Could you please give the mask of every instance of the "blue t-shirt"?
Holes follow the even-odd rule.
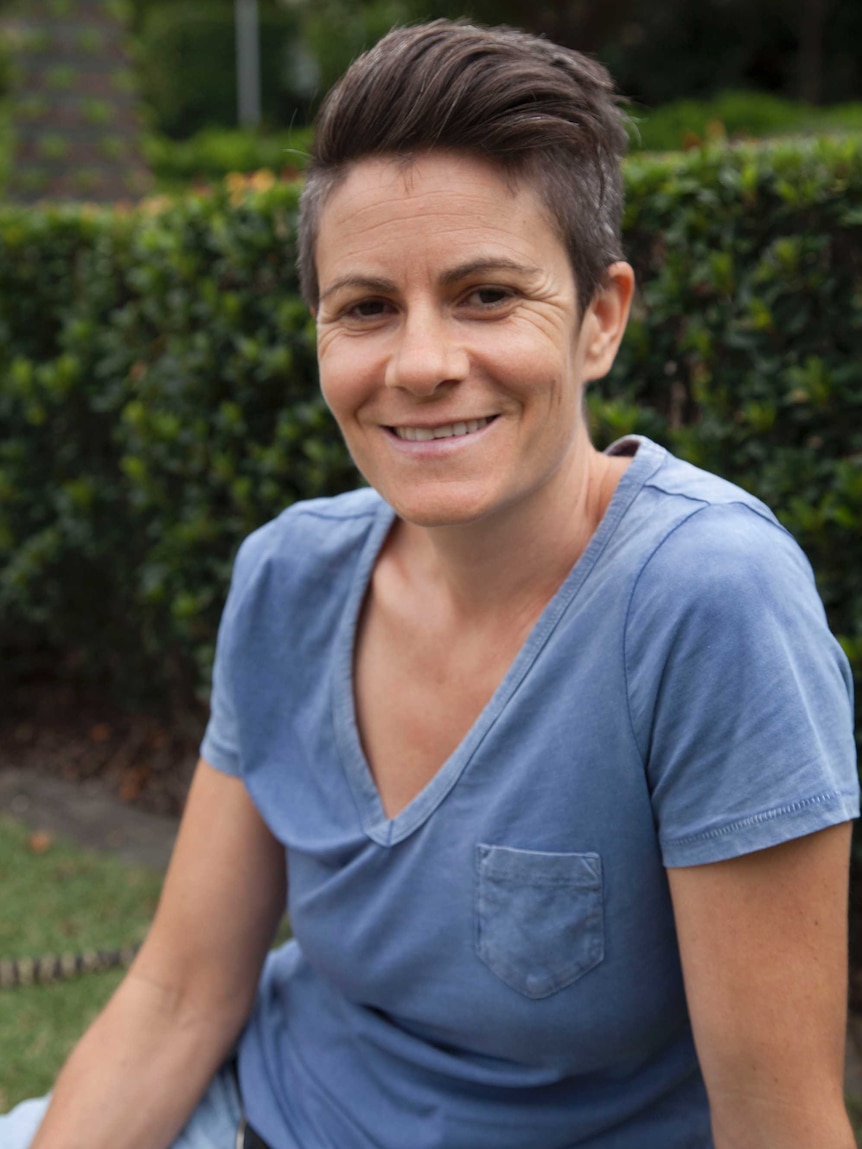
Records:
[[[546,608],[498,689],[461,744],[418,796],[396,818],[386,818],[358,737],[352,685],[353,649],[360,606],[394,513],[372,489],[295,505],[245,541],[238,558],[218,641],[211,720],[201,752],[214,767],[241,776],[270,829],[286,845],[293,941],[270,956],[239,1052],[241,1086],[249,1120],[276,1149],[704,1149],[712,1144],[707,1102],[690,1030],[665,868],[712,862],[776,844],[854,817],[858,811],[849,668],[828,630],[806,558],[770,512],[752,496],[671,456],[648,440],[628,439],[616,451],[636,454],[585,552]]]

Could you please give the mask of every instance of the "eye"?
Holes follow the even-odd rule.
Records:
[[[347,319],[364,320],[373,320],[381,317],[389,312],[391,305],[386,299],[370,298],[356,301],[348,305],[342,313]]]
[[[511,288],[490,285],[473,288],[467,295],[464,300],[467,305],[486,310],[498,308],[514,299],[516,294]]]

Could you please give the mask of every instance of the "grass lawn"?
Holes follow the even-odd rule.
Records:
[[[30,832],[7,818],[0,817],[0,957],[13,958],[91,948],[107,949],[142,940],[153,914],[161,885],[161,874],[148,868],[132,866],[56,841],[32,836]],[[107,999],[123,974],[112,970],[57,984],[0,991],[0,1113],[20,1100],[46,1092],[74,1042]]]

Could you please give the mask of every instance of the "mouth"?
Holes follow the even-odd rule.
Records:
[[[392,426],[388,428],[398,439],[410,441],[427,441],[467,436],[481,430],[489,425],[497,416],[493,416],[450,423],[432,427],[428,426],[416,426],[406,425]]]

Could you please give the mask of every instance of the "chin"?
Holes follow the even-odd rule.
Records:
[[[389,498],[384,490],[380,494],[392,506],[399,518],[416,526],[428,528],[463,525],[478,521],[486,516],[491,510],[486,500],[466,497],[450,496],[440,496],[424,498]]]
[[[464,525],[477,521],[484,516],[479,512],[457,511],[441,508],[416,509],[412,507],[402,508],[395,506],[395,511],[399,518],[417,527],[430,528]]]
[[[384,485],[376,488],[378,493],[406,523],[412,523],[416,526],[455,526],[461,523],[471,523],[487,514],[487,499],[480,499],[463,492],[441,490],[433,491],[393,491]]]

